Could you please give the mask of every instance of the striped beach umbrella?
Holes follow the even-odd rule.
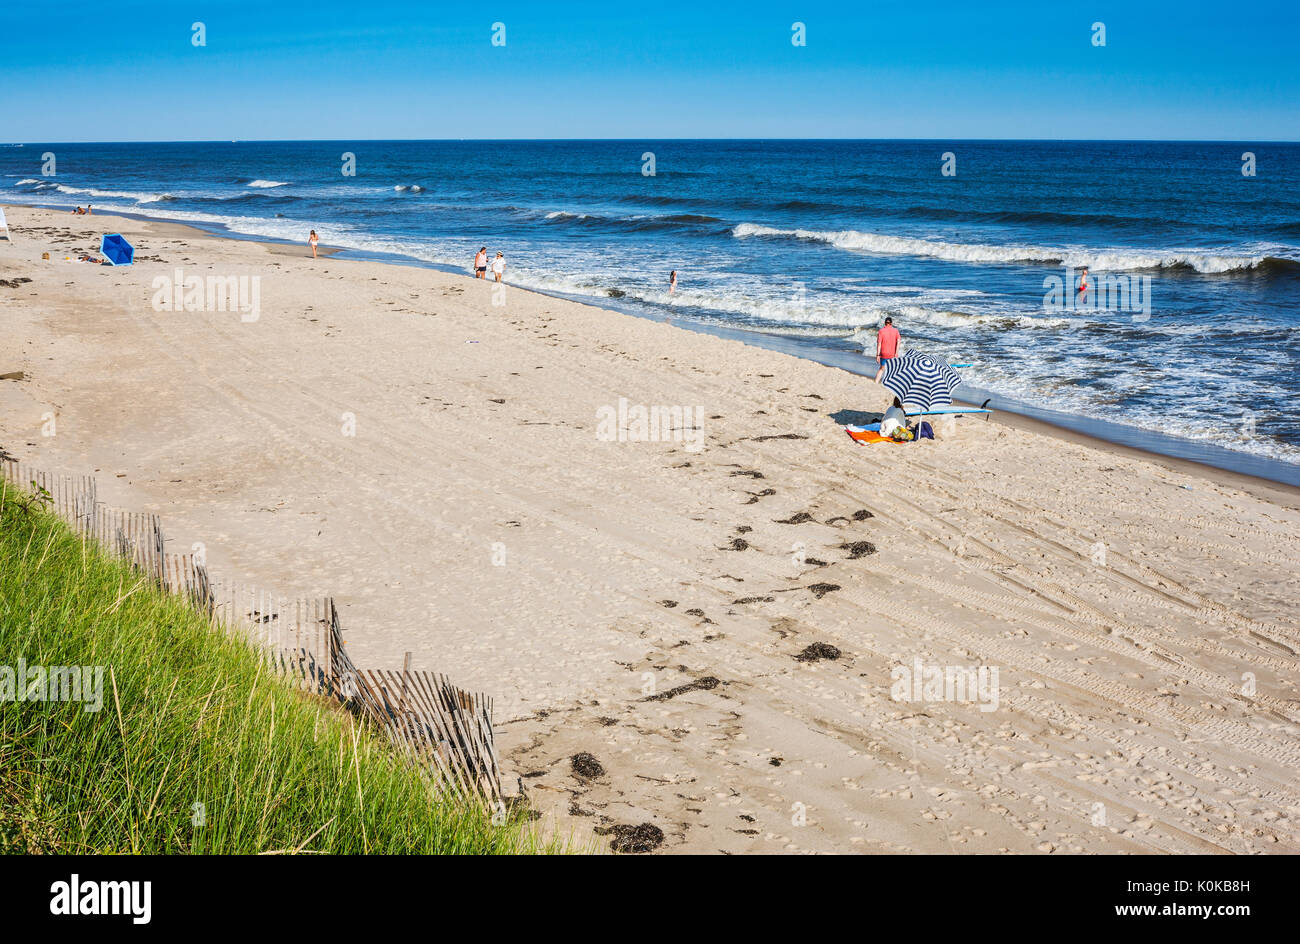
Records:
[[[905,409],[916,408],[920,411],[929,410],[937,406],[951,406],[953,389],[962,383],[962,379],[945,360],[914,350],[910,350],[902,355],[885,362],[885,370],[881,380],[883,386],[898,397]]]

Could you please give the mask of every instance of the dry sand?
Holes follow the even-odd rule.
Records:
[[[661,850],[696,852],[1294,852],[1300,849],[1300,712],[1297,691],[1300,514],[1296,491],[1006,424],[963,419],[952,436],[911,446],[855,445],[841,423],[884,406],[885,392],[862,377],[739,343],[507,287],[496,306],[491,282],[203,235],[183,227],[10,207],[14,244],[0,243],[0,373],[22,370],[25,379],[0,381],[0,447],[46,468],[97,473],[103,497],[118,506],[159,511],[174,551],[204,541],[213,573],[290,594],[335,596],[359,666],[432,668],[497,697],[497,739],[506,768],[559,830],[653,823],[665,833]],[[260,314],[155,311],[153,279],[184,275],[261,276]],[[703,408],[702,443],[601,441],[598,410],[628,403]],[[997,668],[997,700],[895,700],[891,671],[923,665]],[[120,269],[60,261],[73,248],[95,250],[102,231],[121,231],[136,244],[139,263]],[[604,773],[578,776],[571,757],[592,754]],[[798,660],[816,643],[839,649],[838,659]]]

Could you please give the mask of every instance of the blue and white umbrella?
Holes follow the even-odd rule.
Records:
[[[903,403],[905,409],[914,408],[916,412],[929,410],[937,406],[951,406],[953,389],[962,383],[962,379],[945,360],[914,350],[910,350],[900,356],[886,361],[881,383]]]

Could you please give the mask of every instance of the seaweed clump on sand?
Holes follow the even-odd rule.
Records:
[[[841,650],[834,646],[823,642],[816,642],[807,647],[794,658],[798,661],[811,663],[822,660],[838,660],[842,654]]]
[[[687,684],[676,687],[664,692],[645,697],[642,701],[665,701],[687,692],[703,690],[711,690],[722,684],[716,677],[708,676]]]
[[[571,764],[574,774],[583,779],[594,779],[604,776],[605,770],[602,764],[591,753],[581,752],[571,756]]]
[[[636,825],[619,824],[612,827],[597,827],[592,831],[602,835],[612,834],[611,849],[617,853],[650,853],[664,842],[664,831],[649,822]]]
[[[848,559],[853,560],[877,553],[877,548],[872,542],[863,540],[839,545],[840,549],[847,549],[850,553]]]

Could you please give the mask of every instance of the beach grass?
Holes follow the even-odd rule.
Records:
[[[413,765],[395,754],[382,735],[323,698],[304,696],[265,667],[248,645],[213,629],[204,616],[181,598],[161,592],[144,576],[77,534],[30,497],[0,482],[0,668],[14,671],[0,682],[0,852],[11,853],[440,853],[518,853],[567,851],[568,841],[546,839],[518,812],[495,824],[488,811],[447,797]],[[20,661],[31,679],[34,668],[85,666],[79,700],[33,700],[33,695],[54,695],[37,681],[22,693],[14,692]],[[102,667],[102,688],[94,698],[94,667]]]

